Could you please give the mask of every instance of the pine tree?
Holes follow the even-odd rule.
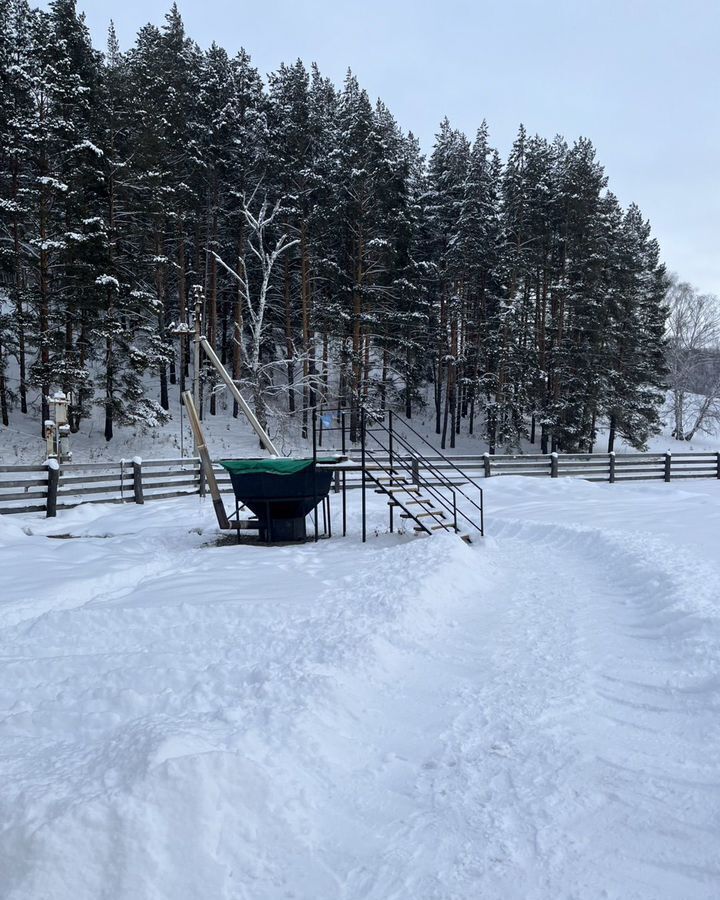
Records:
[[[459,321],[465,299],[465,281],[460,227],[464,197],[464,188],[469,171],[470,145],[465,135],[451,127],[446,118],[441,124],[429,162],[428,173],[429,188],[427,206],[429,246],[428,253],[434,262],[434,270],[429,280],[429,290],[434,309],[434,334],[436,341],[434,356],[434,385],[436,432],[441,435],[441,447],[445,449],[450,425],[450,443],[454,446],[457,409],[457,386]],[[443,383],[445,383],[445,401],[443,406]]]
[[[95,401],[104,409],[106,438],[111,440],[116,423],[151,424],[167,419],[170,386],[187,377],[189,344],[183,337],[176,361],[169,320],[187,324],[189,286],[205,286],[207,331],[237,380],[247,378],[279,407],[301,404],[306,432],[309,409],[339,393],[339,407],[349,402],[354,436],[362,404],[403,405],[409,416],[430,384],[442,446],[452,446],[465,421],[470,434],[481,429],[492,451],[535,440],[539,424],[541,449],[592,450],[600,418],[636,447],[656,428],[664,375],[664,271],[648,225],[635,207],[621,211],[590,142],[530,137],[521,126],[504,167],[482,123],[473,143],[443,120],[427,165],[413,136],[404,134],[383,102],[373,103],[350,72],[340,91],[314,66],[286,65],[270,76],[268,91],[245,50],[232,59],[216,44],[203,53],[188,35],[174,4],[162,28],[146,25],[127,54],[121,53],[113,33],[104,59],[94,51],[74,0],[53,0],[47,11],[32,10],[25,0],[0,0],[0,421],[7,422],[16,400],[22,413],[33,413],[30,388],[39,389],[44,420],[49,392],[60,387],[73,394],[71,422],[76,429]],[[268,247],[285,235],[290,248],[268,274],[249,248],[248,211],[264,201],[282,206],[264,233]],[[246,273],[249,296],[266,280],[260,342],[243,289],[217,261]]]
[[[497,320],[503,293],[501,278],[501,267],[503,243],[500,197],[500,162],[498,154],[490,147],[487,124],[483,122],[477,132],[470,156],[459,222],[460,241],[467,288],[467,305],[464,340],[466,364],[461,415],[469,417],[469,433],[473,434],[477,402],[490,399],[493,390],[492,371],[497,350],[494,339],[497,333]]]
[[[650,226],[634,203],[624,215],[618,231],[613,261],[614,269],[614,296],[615,314],[608,356],[610,364],[607,390],[604,395],[604,407],[610,423],[608,452],[612,451],[617,433],[635,449],[644,449],[648,437],[658,430],[660,409],[664,399],[666,368],[665,324],[667,316],[665,298],[669,283],[664,266],[659,262],[659,246],[650,236]]]

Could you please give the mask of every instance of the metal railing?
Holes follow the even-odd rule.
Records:
[[[482,535],[484,531],[483,490],[478,485],[479,503],[474,500],[462,489],[462,485],[468,483],[473,484],[472,479],[447,457],[435,450],[441,460],[449,465],[445,467],[461,478],[462,482],[449,478],[437,464],[425,456],[394,428],[394,417],[392,412],[380,415],[363,410],[361,429],[361,439],[365,448],[368,434],[388,456],[390,469],[403,469],[410,477],[412,482],[423,489],[443,509],[452,515],[455,531],[458,531],[458,514],[467,525]],[[457,494],[460,494],[479,515],[479,524],[457,505]],[[370,416],[374,427],[367,428],[367,417]],[[443,489],[451,494],[452,501],[444,494]],[[385,442],[378,437],[378,432],[384,436]],[[404,453],[398,453],[398,445]]]

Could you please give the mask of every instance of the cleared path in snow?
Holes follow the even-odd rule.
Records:
[[[352,809],[345,847],[354,831],[360,857],[340,880],[347,898],[590,898],[715,898],[720,890],[718,723],[717,624],[682,608],[682,587],[647,558],[648,545],[606,540],[599,532],[509,524],[473,561],[482,573],[476,593],[444,598],[443,615],[407,639],[384,647],[385,677],[372,693],[376,705],[363,710],[366,682],[337,691],[346,708],[340,757],[353,760],[340,803],[335,796],[331,805]],[[338,729],[334,720],[320,745]]]
[[[718,571],[700,562],[673,563],[662,541],[567,526],[493,520],[493,537],[472,548],[446,536],[400,542],[385,536],[362,548],[353,540],[274,550],[200,549],[202,537],[170,524],[179,507],[169,504],[139,536],[71,542],[19,537],[0,551],[11,564],[32,551],[54,562],[64,588],[51,600],[34,585],[15,585],[0,642],[0,873],[0,896],[19,900],[281,898],[312,900],[474,900],[478,897],[559,900],[563,898],[716,898],[720,892],[720,633]],[[125,509],[85,530],[126,531],[143,520]],[[84,594],[88,568],[102,576],[99,591]],[[126,562],[131,577],[114,577]]]

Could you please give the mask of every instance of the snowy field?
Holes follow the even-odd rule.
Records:
[[[386,534],[385,510],[378,500],[371,510],[378,533],[363,547],[357,535],[295,547],[216,546],[211,506],[197,498],[123,507],[86,505],[49,522],[38,516],[0,518],[0,897],[4,900],[536,900],[658,900],[720,897],[720,564],[717,551],[720,483],[595,485],[578,481],[505,478],[486,482],[487,538],[469,547],[455,536],[412,537]]]

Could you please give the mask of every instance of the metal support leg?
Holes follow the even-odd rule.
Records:
[[[347,534],[347,498],[346,475],[344,471],[342,474],[342,533],[344,538]]]

